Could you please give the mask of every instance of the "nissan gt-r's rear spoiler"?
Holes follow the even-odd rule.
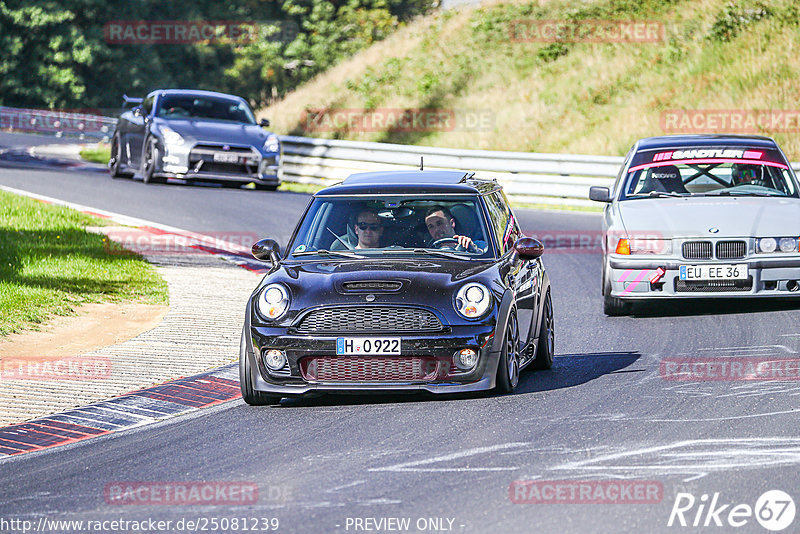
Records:
[[[130,97],[123,93],[123,107],[128,108],[138,105],[142,104],[144,98],[136,98]]]

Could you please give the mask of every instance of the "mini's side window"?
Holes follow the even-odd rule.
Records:
[[[504,255],[513,245],[522,234],[517,221],[510,208],[506,198],[502,191],[496,191],[485,197],[490,219],[498,244],[500,256]]]

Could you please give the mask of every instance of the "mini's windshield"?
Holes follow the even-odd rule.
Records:
[[[714,149],[710,150],[689,150],[643,154],[638,154],[629,169],[623,192],[623,199],[668,196],[761,196],[798,197],[798,191],[789,169],[777,154],[767,154],[763,151],[741,151]],[[722,157],[706,157],[708,152],[721,153]],[[736,158],[729,157],[734,151]],[[742,152],[747,158],[737,153]]]
[[[382,196],[370,199],[347,197],[319,197],[314,200],[288,249],[292,257],[318,256],[323,257],[364,257],[389,254],[448,257],[469,259],[491,257],[493,253],[480,203],[476,197],[437,196]]]
[[[246,104],[238,100],[184,95],[166,95],[160,98],[156,115],[163,118],[176,119],[206,119],[227,121],[250,124],[256,123],[252,112]]]

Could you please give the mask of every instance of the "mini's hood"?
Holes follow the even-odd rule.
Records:
[[[365,301],[366,294],[374,294],[377,302],[415,305],[428,303],[436,307],[437,296],[451,300],[454,291],[469,279],[473,280],[476,275],[488,285],[496,276],[494,262],[477,262],[457,261],[435,258],[419,258],[415,259],[359,260],[285,263],[264,278],[261,285],[278,282],[287,286],[292,294],[293,308],[329,304],[333,305]],[[378,290],[372,291],[343,291],[343,282],[398,281],[402,283],[402,288],[396,292]],[[496,292],[500,288],[492,287]]]
[[[738,237],[795,236],[800,235],[800,199],[776,197],[701,197],[663,198],[628,200],[618,203],[624,229],[630,233],[640,232],[644,235],[662,235],[667,238],[674,237]],[[715,227],[718,232],[709,232]]]
[[[166,125],[186,139],[201,142],[211,142],[252,145],[258,148],[262,147],[269,133],[257,125],[198,119],[157,119],[159,125]]]

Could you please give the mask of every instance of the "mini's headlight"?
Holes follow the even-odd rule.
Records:
[[[288,308],[289,304],[289,300],[288,291],[280,284],[270,284],[263,288],[258,297],[256,303],[259,312],[265,319],[275,320],[284,315]]]
[[[274,134],[270,134],[266,139],[264,146],[264,150],[268,152],[280,152],[280,142],[278,136]]]
[[[798,252],[798,239],[791,237],[785,237],[780,239],[779,243],[779,247],[782,252]]]
[[[161,126],[160,129],[163,136],[164,142],[167,145],[184,145],[184,140],[182,136],[170,128],[166,126]]]
[[[771,253],[775,251],[777,247],[777,243],[775,239],[770,237],[771,238],[763,238],[758,240],[758,251],[765,253]]]
[[[491,304],[491,295],[488,289],[484,285],[477,283],[468,283],[461,287],[456,294],[455,302],[455,306],[458,313],[467,318],[472,319],[481,317],[487,312]]]

